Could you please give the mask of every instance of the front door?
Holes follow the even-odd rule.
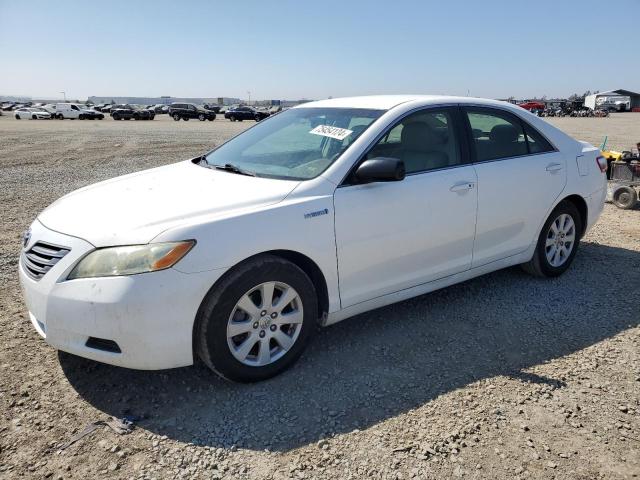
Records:
[[[335,221],[340,293],[343,308],[384,295],[425,283],[470,269],[471,265],[477,206],[475,169],[468,162],[460,147],[461,130],[459,126],[457,108],[439,108],[421,110],[406,116],[390,129],[368,152],[364,158],[392,157],[404,160],[407,176],[403,181],[394,182],[359,184],[350,178],[336,190],[334,197]]]

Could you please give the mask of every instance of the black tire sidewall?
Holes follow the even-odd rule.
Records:
[[[546,221],[540,234],[535,254],[538,258],[541,272],[548,277],[555,277],[560,275],[566,271],[572,263],[578,249],[581,235],[584,227],[579,213],[576,207],[571,202],[563,201],[555,208]],[[551,225],[561,214],[567,214],[571,216],[574,222],[575,227],[575,240],[573,248],[567,260],[561,265],[557,267],[551,265],[547,259],[545,246],[548,232]]]
[[[618,208],[625,209],[630,209],[634,207],[637,200],[637,195],[635,191],[632,187],[622,187],[615,191],[614,196],[614,203]],[[626,192],[629,196],[628,202],[621,202],[619,197]]]
[[[265,256],[250,260],[235,268],[215,287],[209,293],[202,304],[198,317],[197,345],[200,358],[217,373],[227,379],[242,382],[254,382],[273,377],[287,368],[299,357],[318,326],[317,319],[318,312],[316,292],[310,279],[298,266],[278,257]],[[300,296],[303,306],[304,318],[299,335],[294,345],[284,356],[273,363],[262,367],[255,367],[244,365],[233,356],[227,343],[226,329],[229,317],[238,300],[251,289],[260,284],[270,281],[277,281],[286,283],[294,288]]]

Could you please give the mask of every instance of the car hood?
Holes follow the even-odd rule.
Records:
[[[84,239],[98,247],[147,243],[166,230],[194,220],[209,221],[219,216],[224,216],[281,202],[300,182],[252,177],[203,167],[187,161],[119,177],[82,188],[59,199],[41,213],[37,219],[47,228]]]

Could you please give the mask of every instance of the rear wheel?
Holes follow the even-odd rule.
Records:
[[[175,114],[171,117],[175,120],[173,121],[179,121],[180,119],[180,115],[176,114]]]
[[[16,113],[15,117],[18,121],[19,120],[21,119],[19,115],[17,114]]]
[[[114,113],[112,116],[113,119],[116,120],[120,120],[121,118],[119,114]]]
[[[533,257],[530,261],[522,265],[523,269],[533,275],[541,277],[554,277],[560,275],[569,268],[577,251],[583,227],[580,215],[574,204],[568,201],[562,201],[553,211],[545,223],[539,237]]]
[[[232,115],[229,117],[230,121],[234,122],[236,121],[236,117],[233,115]]]
[[[200,308],[194,332],[197,354],[209,368],[227,379],[244,382],[254,382],[272,377],[289,367],[299,356],[317,328],[318,307],[315,289],[310,279],[299,267],[279,257],[265,255],[246,262],[231,270],[219,284],[210,291]]]
[[[37,120],[37,116],[36,115],[32,115],[32,119],[35,120]]]
[[[613,198],[613,202],[618,208],[625,209],[632,209],[635,205],[638,199],[637,197],[637,193],[633,187],[627,186],[622,186],[617,189],[614,193]]]
[[[206,116],[204,114],[200,114],[199,113],[198,118],[200,121],[204,121],[206,120]]]

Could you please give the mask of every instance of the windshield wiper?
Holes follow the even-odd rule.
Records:
[[[224,166],[220,165],[213,165],[214,168],[238,174],[250,176],[255,177],[256,175],[255,173],[242,169],[234,164],[226,163]]]

